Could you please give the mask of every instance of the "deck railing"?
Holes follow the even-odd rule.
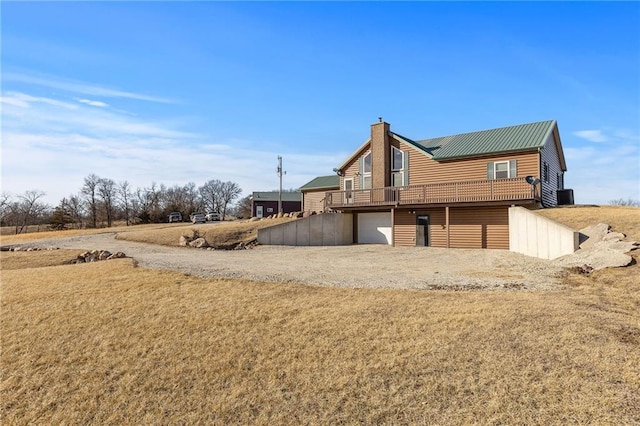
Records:
[[[329,191],[326,195],[327,208],[363,207],[373,206],[459,203],[500,201],[539,200],[539,186],[532,186],[523,178],[512,178],[510,179],[483,180],[414,185],[399,187],[389,187],[343,191]]]

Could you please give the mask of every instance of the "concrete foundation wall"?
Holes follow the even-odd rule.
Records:
[[[258,230],[258,243],[265,245],[317,246],[349,245],[353,243],[353,218],[351,214],[343,213],[329,213],[325,214],[314,215],[289,222]]]
[[[535,212],[522,207],[509,207],[509,247],[510,251],[544,259],[554,259],[574,252],[578,249],[579,241],[579,232],[535,213]]]

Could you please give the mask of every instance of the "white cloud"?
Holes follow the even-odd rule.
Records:
[[[604,150],[590,146],[570,147],[565,147],[564,152],[568,165],[568,169],[565,179],[565,187],[574,189],[574,196],[577,204],[606,204],[612,200],[622,198],[640,199],[640,151],[637,143],[618,143],[612,148]]]
[[[89,105],[97,107],[108,107],[108,104],[104,102],[91,100],[87,99],[81,99],[75,98],[78,102]]]
[[[582,130],[573,132],[573,134],[583,139],[593,142],[600,143],[609,141],[609,137],[605,135],[599,130]]]
[[[85,103],[70,104],[76,109],[69,109],[67,103],[53,99],[40,98],[13,92],[2,111],[3,118],[2,155],[2,190],[17,194],[34,188],[47,192],[46,202],[55,206],[62,198],[80,191],[84,177],[92,173],[118,182],[126,180],[134,187],[147,187],[153,182],[165,184],[169,186],[194,182],[199,186],[211,179],[231,180],[239,184],[246,194],[255,191],[277,189],[278,177],[275,171],[278,155],[283,155],[287,172],[283,184],[285,188],[299,187],[318,175],[328,174],[347,154],[323,155],[309,155],[288,151],[254,150],[245,147],[265,146],[259,141],[241,143],[216,140],[211,136],[186,132],[162,122],[139,118],[115,111],[97,108]]]
[[[5,72],[2,77],[4,81],[24,83],[62,90],[86,95],[116,98],[122,98],[161,103],[174,103],[174,101],[164,98],[142,94],[104,87],[98,85],[82,82],[65,80],[52,76],[38,76],[14,73],[10,72]]]

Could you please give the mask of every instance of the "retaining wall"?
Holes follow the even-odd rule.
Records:
[[[578,249],[579,241],[579,232],[535,213],[535,212],[522,207],[509,207],[509,247],[510,251],[544,259],[554,259],[564,255],[573,253]]]
[[[314,215],[289,222],[258,230],[258,243],[265,245],[317,246],[324,246],[347,245],[353,243],[353,219],[352,214],[344,213],[326,213],[324,214]]]

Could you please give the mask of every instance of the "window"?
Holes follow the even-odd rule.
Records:
[[[407,184],[406,179],[406,154],[402,151],[395,147],[391,147],[391,186],[398,187],[403,186]]]
[[[495,172],[495,179],[504,179],[509,178],[509,171],[508,162],[496,162],[495,164],[494,162]]]
[[[563,175],[562,173],[558,173],[557,176],[557,189],[564,189]]]
[[[361,164],[361,176],[360,189],[369,189],[372,187],[371,176],[371,151],[363,157]]]
[[[404,152],[395,147],[392,147],[392,171],[399,171],[403,169],[404,169]]]
[[[274,209],[275,208],[268,207],[267,209],[267,213],[273,213]]]
[[[370,152],[366,154],[364,158],[363,173],[371,173],[371,154]]]
[[[489,180],[502,179],[513,178],[517,177],[517,160],[510,160],[506,161],[502,161],[492,162],[487,163],[487,179]]]
[[[543,178],[544,182],[548,183],[549,181],[549,167],[548,163],[544,162],[543,165]]]

